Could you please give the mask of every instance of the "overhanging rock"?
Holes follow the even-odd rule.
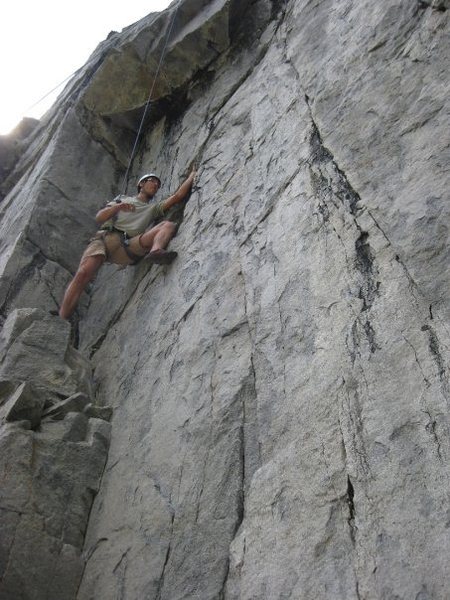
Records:
[[[170,95],[191,83],[198,71],[204,69],[229,47],[228,29],[230,0],[216,0],[209,2],[196,0],[182,3],[178,11],[176,2],[171,8],[160,15],[156,15],[148,26],[130,27],[125,33],[120,43],[108,53],[90,81],[83,100],[87,109],[101,116],[113,116],[140,108],[147,102],[152,89],[152,103]],[[161,75],[157,78],[158,66],[161,66]],[[176,11],[176,21],[172,20]]]

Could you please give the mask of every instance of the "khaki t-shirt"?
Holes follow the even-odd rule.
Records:
[[[163,202],[150,201],[149,203],[143,202],[135,197],[119,196],[120,202],[130,203],[136,207],[134,212],[119,211],[115,217],[103,223],[102,228],[112,227],[125,232],[131,237],[141,234],[149,227],[152,222],[159,218],[164,216]],[[106,207],[114,206],[117,202],[113,201],[107,204]]]

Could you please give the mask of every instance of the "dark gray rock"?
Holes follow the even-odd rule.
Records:
[[[19,382],[13,381],[6,379],[2,379],[4,380],[0,380],[0,406],[4,404],[11,396],[17,389],[21,385]]]
[[[36,391],[28,383],[22,383],[19,387],[12,395],[8,401],[0,408],[0,419],[2,415],[6,422],[16,421],[29,421],[33,429],[40,424],[42,412],[45,402],[45,397],[37,395]]]
[[[112,408],[107,406],[97,406],[92,404],[88,404],[84,409],[84,413],[86,416],[104,420],[110,422],[113,412]]]
[[[64,418],[67,413],[72,412],[82,412],[90,402],[89,398],[84,393],[77,393],[62,401],[55,404],[43,413],[42,417],[50,417],[54,420],[59,420]]]
[[[21,121],[9,135],[0,135],[0,202],[9,191],[9,186],[4,184],[10,174],[24,150],[24,141],[32,132],[36,127],[39,121],[33,118],[25,117]]]
[[[83,568],[82,549],[85,531],[93,499],[98,489],[108,449],[110,425],[103,420],[91,418],[82,411],[90,403],[91,375],[89,362],[70,345],[70,324],[37,309],[19,309],[12,312],[4,323],[0,336],[0,482],[0,598],[10,600],[75,598]],[[64,401],[59,398],[70,395]]]
[[[81,413],[69,413],[64,420],[43,424],[39,433],[17,429],[0,429],[0,474],[2,482],[0,493],[1,518],[0,569],[3,569],[0,584],[0,597],[6,600],[16,598],[55,598],[74,598],[78,587],[83,565],[81,553],[85,530],[93,498],[98,488],[106,456],[109,439],[109,424],[102,420],[90,419]]]

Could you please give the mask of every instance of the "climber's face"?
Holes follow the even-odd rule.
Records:
[[[147,179],[141,184],[141,191],[142,191],[147,195],[152,196],[156,194],[160,186],[160,184],[157,178],[155,177],[151,177]]]

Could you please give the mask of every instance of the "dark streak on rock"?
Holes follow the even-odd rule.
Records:
[[[158,586],[155,598],[155,600],[161,600],[162,589],[164,584],[165,574],[166,568],[169,561],[170,556],[171,552],[171,541],[169,541],[168,547],[166,553],[165,559],[161,574],[159,579]],[[172,538],[174,521],[175,517],[175,513],[172,513],[171,518],[171,527],[170,538]]]
[[[349,511],[349,516],[347,520],[350,528],[350,536],[353,544],[355,543],[355,539],[357,530],[355,523],[355,517],[354,494],[354,488],[349,475],[348,475],[347,480],[347,503]]]
[[[444,360],[441,352],[440,347],[439,341],[435,331],[431,326],[425,326],[421,329],[428,332],[429,340],[429,349],[432,356],[438,368],[438,376],[442,386],[442,390],[444,395],[448,402],[450,402],[450,396],[448,382],[446,374],[446,368]]]
[[[415,358],[415,360],[418,366],[424,380],[426,387],[429,388],[431,384],[429,380],[426,376],[418,357],[417,351],[416,350],[412,343],[403,334],[403,337],[406,343],[410,346],[413,351]]]
[[[441,445],[436,431],[436,427],[437,423],[435,419],[433,419],[430,412],[426,410],[426,413],[430,419],[425,428],[428,433],[432,436],[437,448],[437,454],[440,462],[442,463]]]
[[[374,280],[374,273],[375,269],[374,264],[374,257],[370,246],[368,242],[368,234],[362,231],[355,243],[356,263],[357,269],[363,277],[363,284],[360,290],[359,296],[363,301],[363,311],[368,311],[372,307],[374,300],[378,293],[379,283]]]
[[[376,344],[375,339],[375,332],[369,320],[365,320],[367,321],[364,324],[364,329],[371,353],[374,353],[375,351],[380,349],[380,347]]]
[[[358,193],[354,190],[345,174],[338,165],[332,153],[325,145],[316,122],[312,114],[309,97],[305,94],[305,100],[309,108],[312,126],[310,138],[311,154],[310,161],[320,164],[323,163],[330,163],[337,177],[334,182],[337,188],[334,192],[336,196],[340,199],[343,205],[347,207],[349,211],[352,215],[356,215],[358,209],[357,205],[361,199]]]
[[[428,8],[430,8],[439,12],[446,12],[447,8],[445,0],[440,0],[436,2],[432,2],[431,0],[418,0],[418,8],[424,10]]]

